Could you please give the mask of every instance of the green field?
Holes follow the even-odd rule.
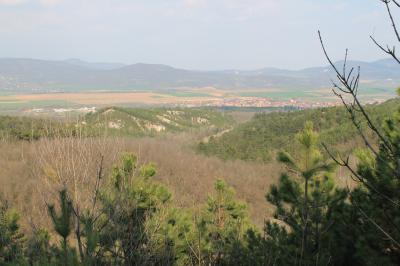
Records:
[[[296,98],[304,100],[313,101],[332,101],[332,91],[328,88],[323,90],[308,90],[296,89],[271,91],[265,90],[267,91],[242,91],[235,94],[243,97],[250,97],[269,98],[273,100],[288,100]],[[360,88],[359,91],[363,99],[379,98],[383,97],[385,98],[394,97],[396,94],[395,90],[391,88],[369,88]]]
[[[303,91],[295,91],[297,90],[289,91],[285,91],[281,90],[283,91],[258,91],[242,92],[238,93],[239,96],[246,97],[250,97],[269,98],[275,100],[289,100],[295,98],[314,98],[319,95],[315,92]]]
[[[210,95],[206,93],[199,92],[187,91],[170,91],[168,92],[159,92],[162,94],[178,97],[210,97]]]
[[[43,108],[58,107],[56,108],[64,107],[68,107],[73,106],[73,104],[68,102],[69,101],[57,100],[42,100],[24,101],[12,100],[6,99],[8,100],[1,100],[0,103],[0,111],[4,112],[11,111],[20,111],[24,109],[31,108]]]

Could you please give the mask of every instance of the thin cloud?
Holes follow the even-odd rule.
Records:
[[[58,4],[62,2],[61,0],[40,0],[39,3],[44,6],[52,6]]]
[[[205,0],[184,0],[184,4],[189,7],[193,8],[205,6],[207,1]]]
[[[0,0],[0,5],[4,5],[13,6],[23,4],[27,1],[25,0]]]
[[[62,2],[62,0],[0,0],[0,5],[9,6],[17,6],[27,4],[34,3],[38,4],[42,6],[52,6],[58,4]]]
[[[321,29],[326,34],[333,56],[341,57],[344,48],[352,49],[352,57],[370,61],[381,57],[373,45],[365,45],[369,41],[368,37],[375,29],[380,39],[390,43],[391,29],[387,26],[386,13],[379,2],[372,1],[368,5],[361,0],[337,0],[333,1],[295,0],[278,1],[274,0],[130,0],[0,0],[0,33],[3,37],[0,46],[0,57],[70,58],[77,57],[93,61],[158,62],[185,68],[207,69],[240,68],[249,69],[270,66],[285,68],[301,68],[325,63],[316,36],[316,30]],[[349,36],[345,47],[341,40]]]

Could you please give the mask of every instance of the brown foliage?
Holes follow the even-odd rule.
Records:
[[[157,167],[156,179],[165,184],[173,191],[175,201],[179,206],[192,207],[205,200],[208,194],[212,192],[214,181],[219,178],[223,179],[237,191],[238,197],[248,203],[252,217],[257,224],[261,225],[265,217],[272,213],[265,200],[265,194],[271,184],[275,182],[281,171],[281,166],[276,163],[263,164],[239,161],[223,161],[219,159],[198,154],[191,148],[200,134],[191,132],[175,135],[169,135],[157,138],[142,138],[138,139],[122,138],[63,138],[45,139],[35,142],[5,142],[1,144],[2,150],[0,157],[0,182],[1,190],[23,214],[25,225],[30,224],[33,216],[41,224],[48,222],[46,213],[45,202],[52,202],[57,195],[57,191],[64,187],[71,191],[71,197],[83,207],[91,203],[94,188],[100,159],[104,155],[104,176],[108,176],[112,166],[123,152],[132,152],[138,155],[140,163],[154,162]]]

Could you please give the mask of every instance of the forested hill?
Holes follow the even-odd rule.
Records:
[[[356,130],[350,119],[348,114],[343,107],[332,107],[330,108],[325,108],[286,112],[256,114],[250,121],[239,125],[229,132],[217,137],[212,137],[201,142],[198,146],[199,151],[208,155],[215,155],[221,158],[226,159],[256,160],[267,161],[271,159],[276,151],[281,149],[295,152],[296,148],[293,144],[293,139],[296,133],[303,128],[306,121],[312,121],[316,130],[320,132],[321,141],[328,144],[335,145],[348,142],[354,139],[357,134]],[[365,107],[371,115],[378,125],[382,123],[384,118],[393,113],[400,105],[400,99],[394,99],[378,105],[370,105]]]
[[[202,108],[198,109],[192,108],[131,108],[109,107],[100,110],[69,121],[52,119],[10,116],[0,116],[0,139],[36,140],[42,137],[62,136],[66,136],[80,134],[84,136],[94,136],[103,135],[132,137],[153,136],[165,133],[173,133],[202,128],[213,128],[218,131],[231,126],[234,122],[232,117],[216,110]]]
[[[215,110],[209,109],[173,108],[175,109],[161,108],[154,108],[150,109],[140,108],[128,108],[110,107],[91,114],[86,115],[79,125],[93,135],[97,132],[107,132],[108,135],[127,136],[151,136],[163,133],[184,131],[189,129],[210,128],[222,129],[229,126],[233,123],[233,118]]]

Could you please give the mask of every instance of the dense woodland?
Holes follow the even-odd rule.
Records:
[[[357,137],[357,130],[347,115],[345,107],[330,107],[310,110],[256,114],[251,120],[236,127],[231,131],[217,138],[211,138],[206,142],[201,142],[198,146],[198,150],[208,155],[215,155],[223,159],[232,159],[269,161],[274,159],[277,150],[282,149],[288,150],[295,153],[298,148],[292,140],[293,135],[301,129],[307,121],[313,122],[315,128],[320,134],[321,142],[329,144],[333,146],[353,142]],[[381,104],[367,106],[366,109],[371,114],[371,118],[377,124],[396,110],[399,104],[399,99],[394,99]],[[362,127],[367,130],[367,125],[363,122]],[[368,132],[371,137],[373,136]]]

